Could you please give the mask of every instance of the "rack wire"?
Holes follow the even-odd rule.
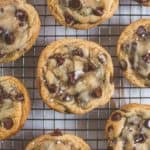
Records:
[[[0,150],[21,150],[25,149],[25,145],[32,139],[37,136],[54,130],[58,128],[60,129],[65,133],[72,133],[81,137],[91,146],[92,150],[107,150],[107,141],[105,137],[104,131],[104,127],[107,119],[110,114],[114,109],[118,108],[122,105],[128,103],[140,103],[149,104],[150,93],[148,88],[138,88],[131,85],[124,79],[120,70],[118,64],[117,58],[115,53],[116,45],[117,40],[121,32],[127,25],[136,20],[140,18],[150,18],[150,8],[141,6],[135,2],[131,0],[120,0],[120,6],[114,17],[109,20],[103,24],[93,29],[84,31],[78,30],[69,29],[62,26],[57,23],[52,15],[50,15],[47,7],[46,0],[29,0],[28,2],[33,4],[36,8],[40,16],[42,24],[41,27],[41,31],[38,39],[31,51],[24,55],[24,57],[12,63],[5,64],[0,66],[0,75],[12,75],[18,78],[24,82],[29,91],[31,97],[32,103],[32,110],[29,117],[25,124],[24,128],[18,133],[14,136],[7,140],[0,142]],[[74,37],[81,38],[94,41],[101,44],[108,50],[112,57],[114,63],[115,71],[115,83],[116,89],[111,101],[108,105],[102,108],[98,108],[87,114],[82,116],[62,114],[49,109],[41,100],[36,87],[36,68],[39,55],[44,47],[48,44],[56,40],[64,37]]]

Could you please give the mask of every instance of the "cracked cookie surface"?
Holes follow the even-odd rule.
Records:
[[[110,99],[113,93],[114,88],[113,79],[113,67],[111,58],[107,52],[101,47],[95,43],[84,40],[78,39],[65,39],[54,42],[45,48],[42,52],[38,62],[38,83],[39,89],[41,96],[46,103],[49,107],[61,112],[65,112],[78,114],[82,114],[90,111],[95,108],[106,104]]]
[[[119,41],[118,40],[117,54],[119,58],[121,67],[125,76],[129,81],[137,86],[142,87],[149,87],[150,85],[150,19],[142,19],[133,23],[126,28],[121,35]]]
[[[52,134],[41,135],[43,136],[38,137],[32,141],[27,145],[26,150],[90,150],[90,147],[80,138],[74,135],[68,134],[54,133],[50,133]]]
[[[106,125],[106,134],[108,139],[109,145],[108,149],[113,150],[149,150],[150,148],[150,107],[149,105],[135,104],[130,104],[123,106],[121,109],[116,111],[112,113]]]
[[[13,77],[7,76],[3,76],[5,77],[0,77],[0,140],[3,140],[11,136],[17,132],[18,132],[20,128],[22,128],[23,125],[25,121],[26,120],[30,110],[30,99],[26,89],[25,88],[22,83],[15,78]]]
[[[78,29],[88,29],[96,26],[102,23],[111,17],[112,17],[116,10],[118,6],[119,1],[117,0],[47,0],[48,2],[48,6],[50,10],[50,11],[55,17],[59,23],[65,26],[67,26]]]
[[[32,6],[28,4],[23,1],[11,0],[1,0],[0,3],[0,63],[4,63],[16,60],[20,57],[31,48],[35,41],[38,35],[40,28],[40,22],[39,17],[36,11]]]

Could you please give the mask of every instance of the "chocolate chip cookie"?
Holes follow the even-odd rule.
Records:
[[[134,0],[141,4],[145,6],[150,6],[150,0]]]
[[[57,132],[56,130],[56,132],[49,134],[43,135],[38,137],[32,141],[27,145],[26,150],[90,150],[90,147],[80,138],[74,135],[68,134],[62,134],[61,132]]]
[[[115,12],[118,6],[119,0],[47,0],[48,2],[48,6],[52,15],[54,15],[57,21],[61,24],[65,26],[67,26],[78,29],[88,29],[94,27],[95,27],[100,24],[112,17],[112,16]]]
[[[150,105],[133,104],[130,104],[123,106],[121,109],[116,111],[112,113],[106,125],[106,134],[108,139],[109,145],[108,149],[111,150],[149,150],[150,148]]]
[[[23,1],[15,0],[1,0],[0,3],[0,63],[4,63],[16,60],[20,57],[31,48],[33,44],[34,44],[39,32],[40,28],[40,22],[38,14],[34,8],[30,5]]]
[[[43,50],[38,62],[38,82],[40,94],[44,101],[49,107],[54,109],[60,112],[65,112],[69,113],[82,114],[90,111],[95,108],[106,104],[110,99],[113,93],[114,88],[113,77],[113,67],[111,58],[107,52],[101,47],[95,43],[84,40],[78,39],[71,39],[67,39],[59,40],[53,43],[48,46]]]
[[[117,54],[119,58],[120,62],[121,69],[122,69],[124,74],[129,81],[137,86],[142,87],[150,87],[150,19],[142,19],[133,23],[126,28],[121,35],[119,41],[118,40]]]
[[[20,130],[24,124],[25,120],[26,120],[30,110],[30,99],[28,94],[27,91],[22,83],[15,78],[13,77],[7,76],[3,76],[5,77],[0,77],[0,140],[3,140],[11,136]]]

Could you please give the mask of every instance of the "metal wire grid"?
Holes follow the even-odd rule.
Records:
[[[40,34],[38,39],[35,45],[31,51],[27,53],[24,57],[12,63],[5,64],[0,66],[0,71],[1,75],[12,75],[22,80],[25,84],[29,91],[32,101],[32,110],[28,119],[23,129],[15,136],[5,141],[0,142],[0,150],[21,150],[25,149],[25,145],[32,139],[37,136],[48,132],[58,128],[62,129],[63,132],[76,134],[84,139],[91,146],[92,150],[107,150],[107,142],[104,133],[104,129],[105,123],[112,110],[118,108],[122,105],[128,103],[133,103],[135,102],[140,103],[149,104],[150,93],[148,88],[137,88],[129,84],[122,76],[122,74],[118,66],[118,62],[115,54],[116,44],[118,38],[121,32],[125,27],[127,25],[136,20],[140,18],[150,18],[150,8],[142,7],[136,3],[130,0],[121,0],[119,9],[113,18],[101,25],[93,29],[85,31],[75,30],[66,28],[58,24],[55,20],[53,16],[49,15],[49,12],[47,8],[46,0],[31,0],[28,2],[33,4],[39,12],[42,24]],[[115,69],[115,82],[116,90],[114,94],[111,102],[105,107],[96,109],[88,114],[82,116],[72,115],[68,115],[56,112],[47,108],[42,102],[37,90],[36,85],[36,68],[39,54],[44,47],[51,42],[64,37],[73,37],[82,38],[94,41],[101,44],[108,50],[112,57],[114,63]]]

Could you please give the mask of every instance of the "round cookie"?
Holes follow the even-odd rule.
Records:
[[[38,36],[40,28],[40,20],[37,12],[31,5],[26,3],[26,2],[18,0],[1,0],[0,3],[0,63],[4,63],[16,60],[20,57],[32,47],[36,40]]]
[[[113,75],[113,66],[111,58],[104,48],[101,47],[97,44],[93,42],[88,41],[79,39],[72,39],[66,38],[52,43],[43,50],[40,56],[38,63],[37,77],[39,89],[41,96],[43,100],[49,107],[54,109],[60,112],[64,112],[78,114],[83,114],[88,112],[102,105],[105,105],[110,99],[112,95],[114,90]]]
[[[46,134],[38,137],[32,141],[28,144],[25,150],[37,150],[35,149],[42,150],[49,150],[47,149],[52,150],[90,150],[90,147],[80,138],[74,135],[68,134],[62,134],[61,132],[57,132],[57,131],[55,132],[50,134]]]
[[[120,64],[123,71],[123,73],[128,80],[133,84],[140,87],[150,87],[150,19],[142,19],[133,23],[126,28],[121,35],[118,42],[117,50],[117,54],[119,58]]]
[[[150,6],[150,0],[134,0],[141,4],[145,6]]]
[[[88,29],[94,27],[95,27],[100,24],[112,17],[118,7],[119,1],[119,0],[77,0],[47,0],[48,2],[48,6],[51,12],[59,23],[65,26],[66,26],[78,29]]]
[[[28,116],[30,109],[30,99],[27,91],[23,84],[20,81],[13,77],[9,76],[2,76],[4,77],[0,77],[0,140],[3,140],[13,135],[20,130],[23,126]]]
[[[105,132],[106,130],[106,134],[109,143],[108,150],[149,150],[150,148],[150,105],[134,104],[130,104],[123,106],[121,109],[116,111],[112,113],[107,122]]]

